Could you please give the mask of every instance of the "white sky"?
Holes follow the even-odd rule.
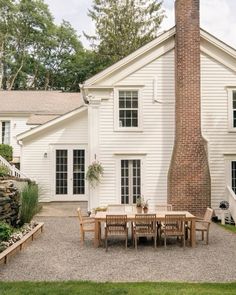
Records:
[[[223,41],[236,48],[236,0],[201,0],[201,27],[217,37]],[[49,8],[54,16],[57,23],[60,23],[64,19],[70,22],[72,25],[78,32],[81,37],[80,39],[85,47],[90,47],[82,32],[84,31],[88,34],[94,34],[94,25],[91,20],[87,15],[88,10],[92,4],[92,0],[45,0],[45,2],[49,4]],[[166,17],[162,24],[162,30],[166,30],[174,25],[174,0],[163,0],[163,7],[166,12]]]

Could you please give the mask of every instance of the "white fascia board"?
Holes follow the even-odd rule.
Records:
[[[28,130],[18,135],[17,136],[17,140],[20,141],[35,134],[44,130],[65,120],[70,118],[86,110],[87,110],[87,106],[82,106],[76,109],[49,121],[45,123],[30,130]]]
[[[85,81],[82,87],[87,88],[102,79],[116,71],[120,68],[126,65],[133,60],[137,58],[157,45],[165,41],[171,37],[175,35],[175,27],[174,27],[169,30],[168,31],[163,33],[155,39],[137,50],[108,68],[97,74],[91,78]]]
[[[206,31],[202,29],[201,30],[201,37],[207,41],[214,45],[223,51],[231,56],[236,59],[236,49],[233,48],[217,38]]]
[[[81,88],[99,88],[99,86],[95,86],[94,84],[110,75],[122,67],[126,66],[126,65],[139,57],[153,48],[157,45],[160,44],[175,35],[176,31],[175,27],[174,27],[169,30],[165,32],[155,39],[137,50],[121,60],[92,77],[84,82],[81,86]],[[215,37],[206,31],[202,29],[200,29],[200,33],[202,38],[215,46],[235,59],[236,59],[236,50]],[[101,88],[110,88],[109,84],[108,86],[101,86]]]

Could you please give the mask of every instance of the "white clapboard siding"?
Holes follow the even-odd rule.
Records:
[[[116,167],[117,163],[116,159],[119,157],[116,153],[142,153],[146,153],[145,160],[145,179],[143,179],[145,189],[144,193],[144,197],[149,200],[151,206],[157,203],[165,202],[167,197],[167,175],[172,151],[174,136],[174,99],[175,95],[174,80],[174,52],[172,51],[150,63],[121,81],[118,82],[119,85],[143,85],[142,90],[142,104],[143,132],[114,132],[114,102],[113,98],[102,101],[100,108],[100,129],[99,140],[100,160],[104,166],[105,174],[99,189],[100,205],[103,205],[116,202],[120,198],[117,191]],[[156,77],[157,96],[161,99],[161,103],[153,102],[153,81]]]
[[[72,144],[85,145],[88,143],[88,128],[87,111],[79,114],[72,118],[64,121],[35,135],[23,141],[22,154],[22,171],[26,173],[31,178],[35,179],[39,185],[40,189],[40,201],[42,202],[53,201],[53,184],[54,186],[53,177],[54,177],[52,153],[52,146],[57,144],[66,145]],[[44,158],[44,153],[47,153],[47,158]]]
[[[228,96],[226,86],[236,86],[236,73],[226,67],[215,60],[205,55],[202,55],[201,62],[202,97],[202,127],[203,133],[208,142],[208,148],[212,189],[212,208],[218,208],[220,201],[225,199],[226,178],[227,172],[225,166],[226,154],[231,154],[236,156],[236,133],[232,133],[228,132]]]
[[[20,146],[17,142],[16,136],[19,134],[24,132],[30,129],[30,128],[26,123],[28,119],[28,117],[23,117],[17,116],[19,117],[13,116],[0,116],[0,121],[10,121],[10,144],[13,148],[13,158],[19,158],[21,154],[20,147]]]
[[[119,198],[117,187],[119,183],[116,178],[117,164],[117,153],[146,153],[145,162],[144,197],[148,199],[151,206],[158,203],[166,202],[167,198],[167,175],[170,162],[174,138],[174,104],[175,96],[174,63],[174,51],[171,51],[132,74],[116,84],[126,86],[142,85],[143,121],[143,132],[114,132],[114,102],[112,98],[102,101],[100,108],[100,125],[99,142],[100,160],[103,164],[105,169],[105,174],[99,189],[99,199],[100,205],[103,205],[116,202]],[[228,99],[226,86],[236,85],[236,77],[235,73],[215,60],[202,54],[201,59],[202,103],[202,128],[204,137],[208,140],[208,146],[209,160],[212,183],[212,193],[211,202],[213,208],[217,208],[220,201],[224,199],[226,183],[225,158],[224,154],[231,153],[236,155],[236,133],[228,133]],[[156,79],[156,85],[157,89],[155,98],[158,102],[153,103],[153,79]]]

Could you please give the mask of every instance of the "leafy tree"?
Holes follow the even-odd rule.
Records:
[[[145,44],[157,37],[159,27],[163,19],[162,1],[154,0],[94,0],[92,8],[89,12],[89,15],[95,23],[96,27],[96,36],[91,36],[85,35],[91,42],[93,46],[97,50],[99,57],[103,60],[105,64],[111,64],[121,59]]]

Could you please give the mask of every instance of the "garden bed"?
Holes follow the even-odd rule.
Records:
[[[4,251],[0,253],[0,265],[4,263],[5,263],[6,265],[9,260],[9,258],[18,252],[22,250],[32,241],[42,233],[43,229],[44,223],[32,223],[30,227],[30,231],[27,230],[26,227],[23,227],[23,230],[20,232],[12,234],[9,240],[5,242],[2,242],[2,245],[9,245]]]

